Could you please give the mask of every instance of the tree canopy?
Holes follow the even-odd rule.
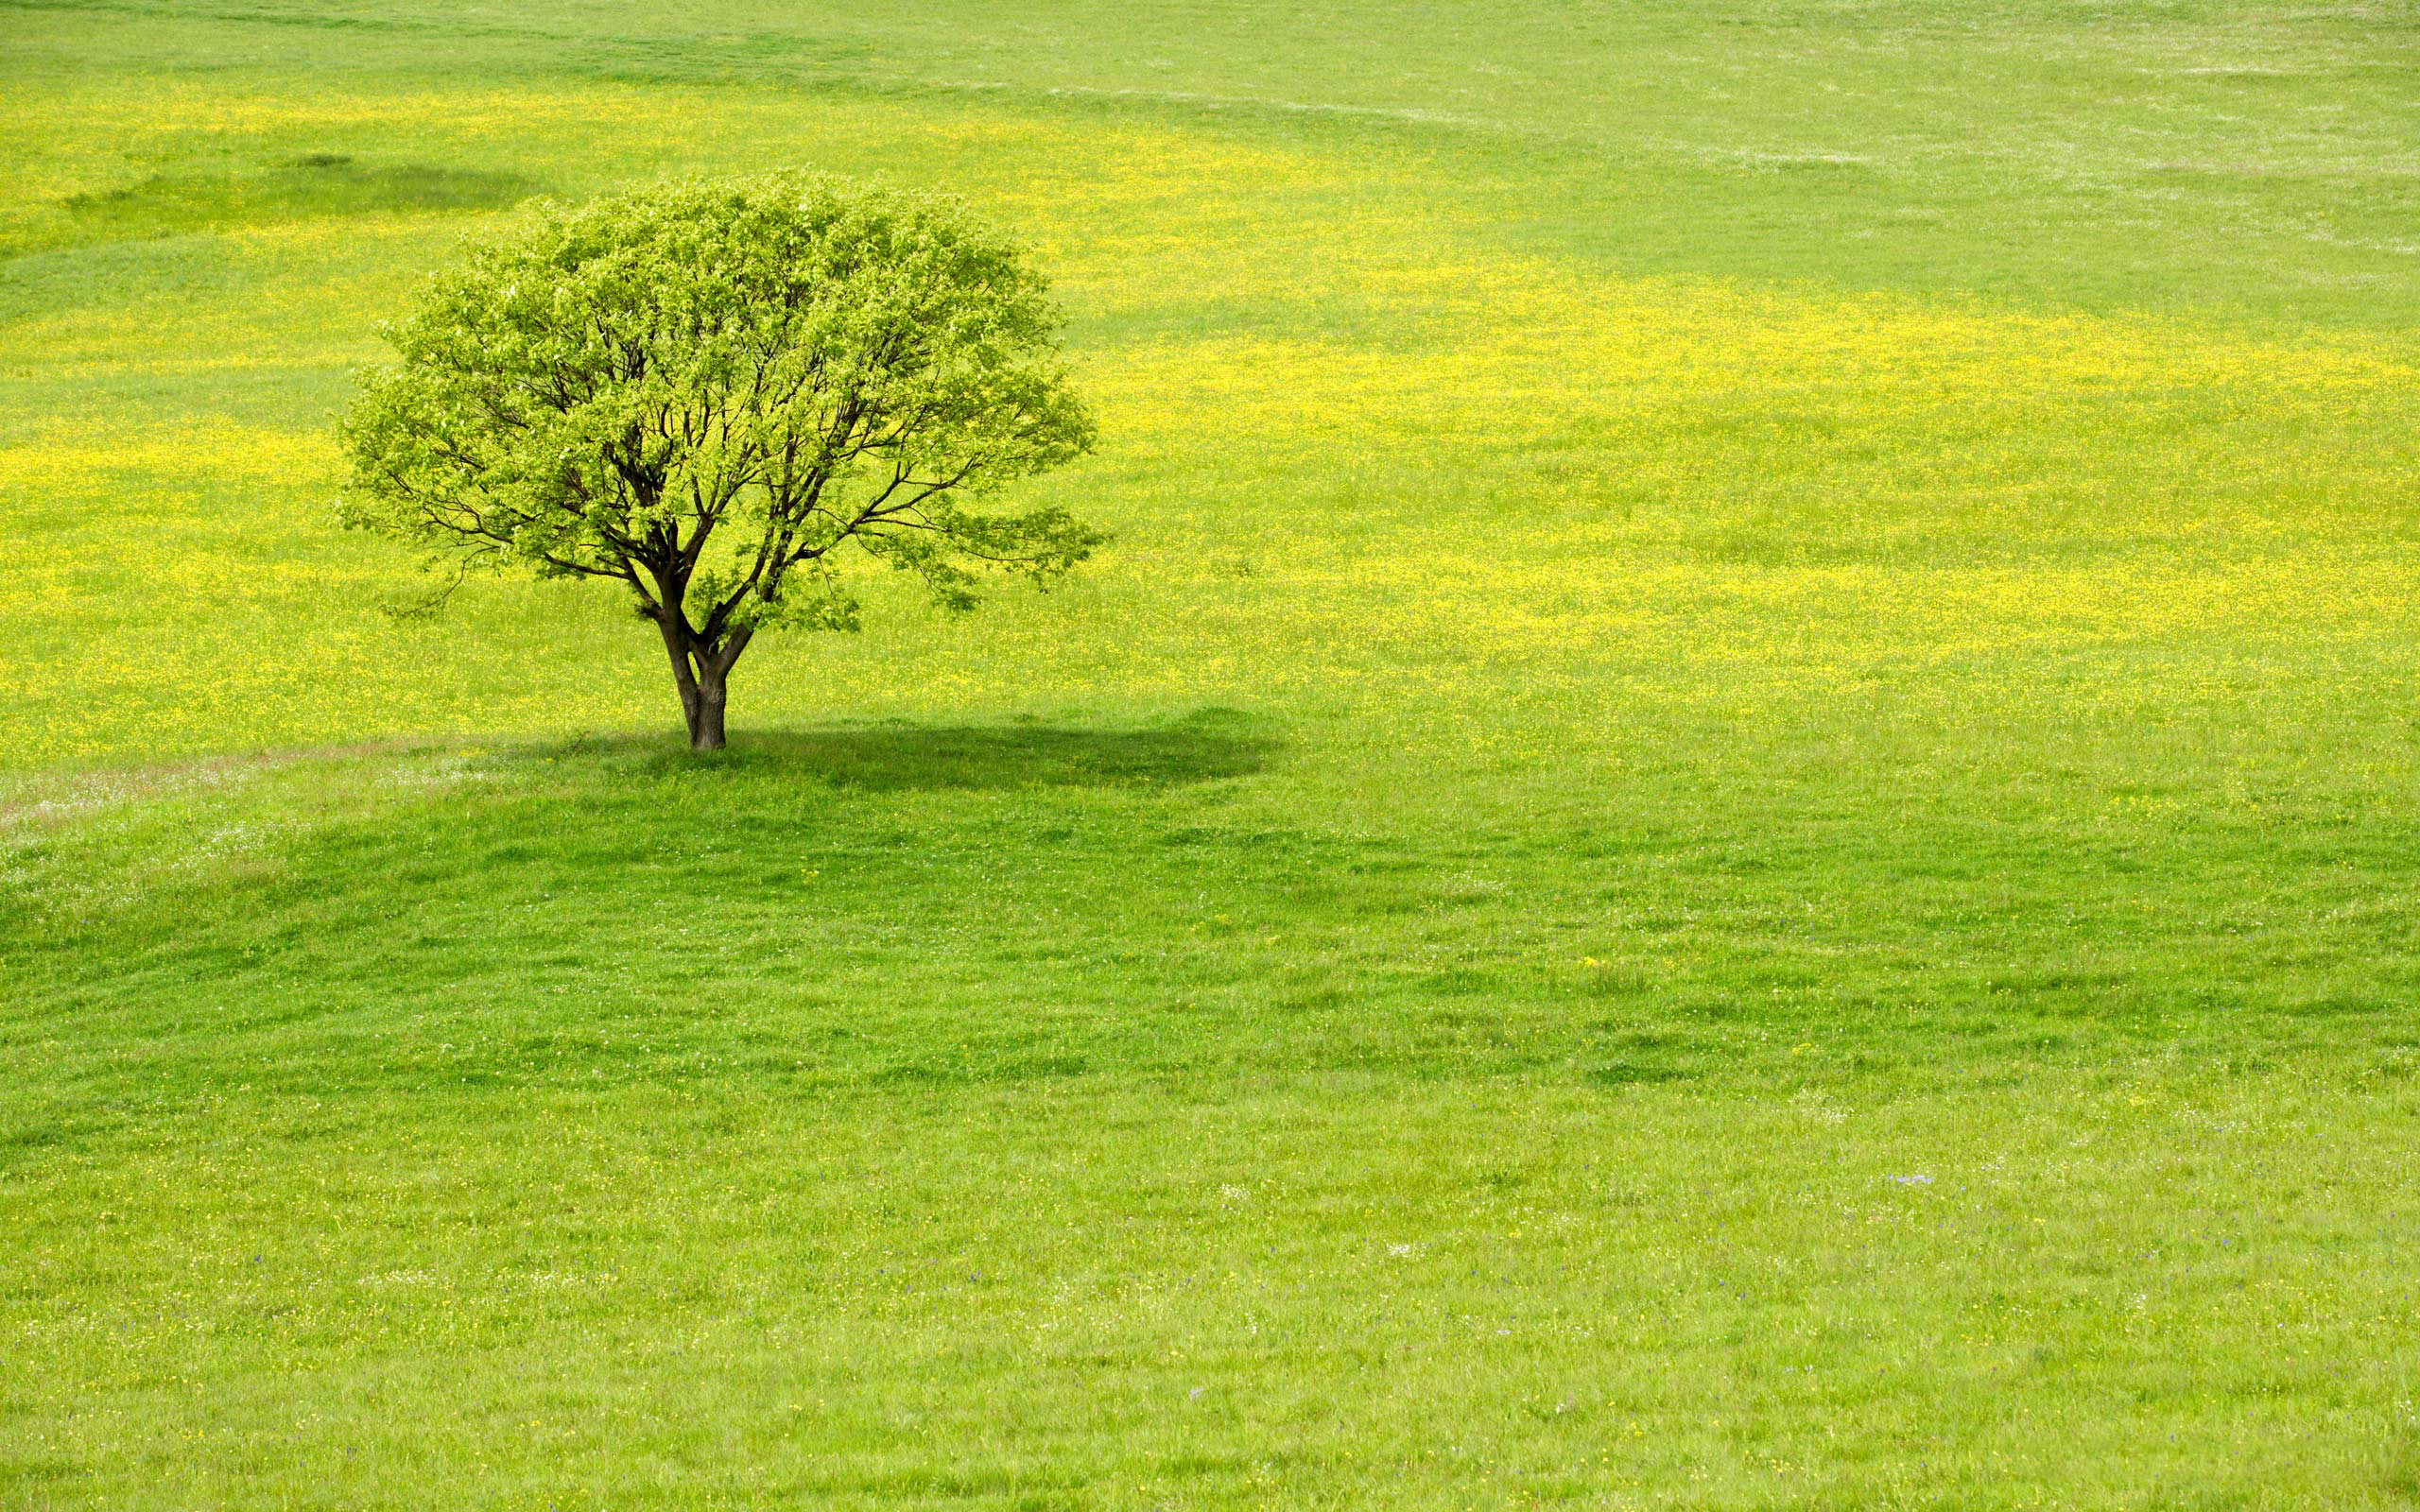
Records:
[[[456,572],[513,567],[618,583],[663,635],[694,747],[721,746],[727,674],[756,632],[782,627],[856,628],[860,608],[842,569],[851,556],[917,576],[944,607],[971,608],[980,568],[1049,579],[1080,561],[1102,538],[1056,506],[999,507],[1000,490],[1085,453],[1096,433],[1057,353],[1058,313],[1016,244],[946,198],[786,174],[623,193],[574,209],[554,207],[432,280],[409,315],[383,329],[399,360],[367,374],[343,429],[353,474],[340,509],[347,522],[428,545]]]

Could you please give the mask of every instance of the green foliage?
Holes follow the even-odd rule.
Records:
[[[621,583],[699,682],[716,686],[755,630],[780,626],[855,629],[860,608],[841,580],[842,546],[921,578],[943,607],[971,609],[977,564],[1045,579],[1068,570],[1101,539],[1061,507],[983,510],[980,502],[1089,448],[1094,427],[1058,362],[1046,287],[1013,245],[950,201],[792,175],[614,195],[575,210],[555,209],[430,284],[414,314],[386,331],[400,361],[367,377],[343,430],[353,468],[345,520],[440,548],[460,566],[507,565]]]

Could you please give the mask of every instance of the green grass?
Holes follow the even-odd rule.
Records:
[[[409,164],[363,165],[344,154],[312,153],[253,173],[178,176],[160,174],[110,191],[71,195],[59,202],[71,217],[75,241],[106,242],[146,234],[169,235],[206,229],[386,211],[505,209],[533,196],[537,186],[513,175]]]
[[[2420,97],[2409,10],[2158,5],[1142,8],[1058,1],[1006,7],[38,5],[0,19],[0,1505],[1666,1506],[2408,1506],[2419,1502],[2420,515]],[[1118,538],[1075,582],[953,622],[880,592],[866,635],[758,646],[735,676],[733,751],[687,758],[659,652],[604,594],[482,581],[431,627],[379,612],[422,592],[403,553],[331,526],[335,415],[418,276],[527,196],[797,163],[957,189],[1035,242],[1061,287],[1102,450],[1046,487]]]

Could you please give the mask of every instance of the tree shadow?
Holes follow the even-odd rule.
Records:
[[[903,721],[863,726],[786,730],[734,730],[729,749],[695,754],[667,738],[628,735],[571,742],[541,753],[562,758],[627,758],[652,774],[756,775],[809,780],[861,790],[995,790],[1038,787],[1136,787],[1177,785],[1248,775],[1262,770],[1283,745],[1263,721],[1236,710],[1210,708],[1165,724],[1129,729],[1089,729],[1034,723],[934,726]]]

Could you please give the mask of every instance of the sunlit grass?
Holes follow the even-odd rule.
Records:
[[[2395,226],[2409,200],[2408,40],[2370,14],[1705,9],[1592,19],[1532,7],[1117,9],[1063,6],[766,15],[743,8],[21,12],[0,115],[0,1504],[87,1504],[2403,1506],[2420,1485],[2411,1251],[2419,918],[2419,282]],[[406,554],[334,527],[335,416],[416,279],[505,213],[470,201],[798,163],[956,189],[1034,243],[1070,313],[1069,352],[1104,427],[1098,455],[1043,485],[1117,537],[1077,578],[950,622],[881,590],[865,636],[760,643],[735,675],[732,752],[686,760],[660,650],[608,593],[475,580],[433,626],[384,614],[425,591]]]
[[[1811,662],[1849,675],[1881,658],[1998,657],[2007,676],[2031,676],[2023,656],[2155,637],[2187,641],[2293,623],[2305,636],[2407,634],[2414,594],[2411,541],[2391,503],[2408,490],[2411,369],[2392,338],[2245,339],[2169,321],[2060,316],[1576,274],[1485,251],[1484,229],[1411,207],[1302,238],[1288,282],[1237,283],[1216,206],[1198,221],[1175,204],[1156,251],[1124,242],[1056,265],[1086,330],[1078,357],[1116,446],[1057,489],[1081,498],[1121,533],[1120,545],[1062,602],[1018,603],[977,626],[939,630],[912,608],[865,647],[809,642],[756,654],[741,675],[741,714],[771,725],[840,708],[947,706],[996,688],[1194,690],[1216,697],[1402,675],[1370,649],[1525,656],[1566,679],[1653,653],[1669,696],[1802,681]],[[39,552],[0,593],[12,635],[58,647],[74,625],[123,622],[122,634],[79,636],[86,670],[67,683],[26,656],[6,709],[15,760],[31,765],[320,742],[447,727],[510,734],[647,720],[665,701],[648,647],[603,594],[486,589],[439,631],[395,627],[378,610],[413,593],[397,554],[330,529],[334,441],[322,412],[312,426],[136,422],[110,441],[53,421],[0,451],[0,481]],[[1266,334],[1168,331],[1151,312],[1264,299]],[[337,245],[322,230],[250,233],[278,267]],[[1124,172],[1063,198],[1139,221]],[[123,345],[141,317],[127,311],[83,339]],[[28,321],[55,360],[78,343]],[[565,651],[614,675],[566,679]],[[362,663],[410,668],[386,679],[348,670]],[[319,297],[359,299],[359,280]]]

